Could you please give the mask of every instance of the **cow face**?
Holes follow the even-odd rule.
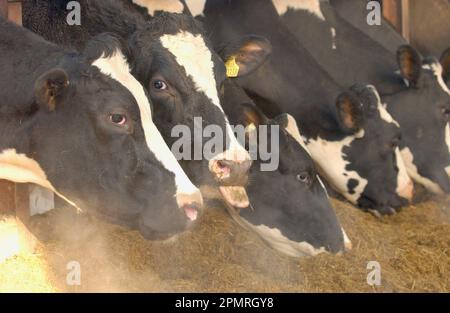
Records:
[[[68,71],[61,69],[53,69],[41,76],[35,83],[35,97],[39,108],[22,136],[27,136],[32,157],[44,171],[52,186],[73,201],[80,207],[104,217],[114,222],[138,229],[144,237],[151,239],[165,238],[184,230],[192,225],[202,204],[202,199],[198,189],[192,184],[181,169],[152,122],[148,104],[143,88],[131,76],[123,55],[118,52],[96,61],[94,65],[110,77],[103,74],[96,68],[86,66],[80,71]]]
[[[135,33],[130,40],[130,45],[134,61],[133,68],[135,74],[147,89],[154,106],[154,119],[156,124],[161,131],[167,143],[171,146],[178,138],[171,134],[175,125],[187,125],[194,135],[194,117],[203,117],[203,126],[218,125],[227,141],[224,145],[222,152],[218,151],[211,159],[200,162],[183,162],[189,174],[195,181],[203,183],[212,183],[207,179],[212,176],[205,172],[211,172],[216,181],[223,185],[244,185],[247,179],[246,175],[251,163],[250,157],[243,147],[236,140],[220,104],[219,91],[222,83],[226,76],[225,66],[218,56],[210,47],[196,21],[191,16],[176,14],[162,13],[154,18],[150,23]],[[194,139],[201,142],[207,139],[199,138]]]
[[[400,147],[409,175],[417,182],[423,185],[429,190],[435,193],[450,192],[450,180],[448,176],[450,171],[449,137],[450,93],[443,79],[444,72],[442,65],[435,59],[422,59],[416,50],[409,46],[401,46],[398,51],[398,61],[401,75],[405,83],[404,89],[398,93],[386,97],[389,111],[401,126],[403,135]],[[444,57],[441,62],[444,66],[448,66]]]
[[[392,214],[412,197],[413,185],[406,171],[405,166],[399,152],[399,146],[401,134],[399,125],[387,112],[381,101],[375,88],[371,86],[355,85],[347,92],[341,95],[337,101],[338,119],[342,129],[347,135],[336,140],[332,140],[320,137],[307,139],[307,146],[313,158],[330,184],[350,201],[364,209],[377,214]]]
[[[263,135],[271,136],[272,126],[277,125],[279,130],[279,147],[271,147],[271,140],[259,141],[258,145],[263,145],[263,151],[272,151],[279,148],[279,167],[274,171],[262,171],[260,167],[261,163],[261,158],[254,162],[251,168],[247,190],[250,204],[248,208],[237,210],[229,208],[230,213],[238,223],[256,233],[273,248],[285,254],[296,257],[307,256],[312,256],[325,251],[334,252],[344,251],[344,235],[333,209],[330,204],[326,190],[317,173],[312,160],[305,147],[294,118],[286,113],[271,120],[252,104],[243,104],[246,128],[248,137]],[[259,133],[259,125],[267,126],[267,133]]]

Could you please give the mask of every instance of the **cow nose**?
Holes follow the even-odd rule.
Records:
[[[187,192],[177,192],[176,197],[177,202],[178,206],[189,221],[193,222],[197,219],[203,208],[203,199],[200,192],[197,188],[196,190],[189,193]]]
[[[252,160],[243,160],[239,162],[230,160],[214,160],[211,169],[216,179],[221,185],[236,186],[243,186],[247,184],[248,178],[248,173],[252,164]]]
[[[412,201],[414,190],[414,185],[412,181],[410,179],[398,192],[398,194],[403,198],[407,199],[408,201]]]

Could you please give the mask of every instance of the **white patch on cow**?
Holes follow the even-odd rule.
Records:
[[[373,93],[377,99],[377,106],[381,119],[388,123],[392,123],[396,125],[396,126],[400,128],[400,127],[399,123],[395,120],[391,116],[386,109],[388,105],[381,103],[381,98],[379,94],[377,88],[372,85],[367,85],[367,88],[372,90]]]
[[[405,148],[401,150],[401,154],[405,164],[408,173],[411,178],[418,183],[422,185],[427,189],[432,192],[438,194],[443,194],[443,191],[440,186],[429,179],[420,175],[416,166],[414,163],[414,158],[409,148]]]
[[[336,29],[333,27],[331,27],[330,30],[332,38],[332,49],[335,50],[337,49],[336,40]]]
[[[233,207],[226,205],[227,210],[235,221],[242,227],[249,230],[254,232],[258,235],[267,243],[273,248],[278,251],[290,256],[296,257],[315,256],[326,251],[324,247],[318,248],[320,249],[315,248],[310,244],[306,242],[299,242],[293,241],[284,236],[279,229],[267,227],[266,225],[260,225],[256,226],[250,223],[245,219],[238,214]]]
[[[344,228],[341,227],[342,232],[343,236],[345,250],[348,251],[352,249],[352,243],[348,236],[347,235],[344,229]]]
[[[17,153],[15,149],[8,149],[0,152],[0,179],[11,181],[17,183],[30,183],[38,185],[47,189],[53,192],[80,211],[82,210],[72,201],[57,191],[48,179],[45,173],[38,163],[24,154]]]
[[[314,15],[325,22],[325,18],[321,10],[320,5],[320,0],[272,0],[273,3],[277,11],[280,16],[286,13],[287,9],[301,10],[305,10]]]
[[[150,15],[155,15],[153,14],[157,11],[164,11],[174,13],[182,13],[184,9],[184,7],[182,3],[178,0],[163,0],[165,1],[157,0],[132,0],[133,3],[147,9]]]
[[[347,171],[346,166],[350,163],[345,160],[345,156],[343,151],[344,147],[350,146],[355,139],[355,137],[349,136],[340,141],[327,141],[319,137],[315,140],[310,138],[307,142],[307,147],[311,154],[313,159],[321,173],[333,187],[336,190],[346,197],[351,202],[355,204],[364,190],[364,189],[368,183],[368,181],[360,176],[356,171]],[[358,184],[355,188],[353,194],[350,195],[347,184],[350,179],[357,180]]]
[[[310,153],[307,148],[304,140],[300,133],[298,126],[295,119],[292,115],[288,114],[286,114],[287,116],[287,120],[288,122],[285,129],[303,148],[310,156]]]
[[[411,191],[411,195],[408,189],[410,185],[411,186],[412,186],[412,182],[407,170],[404,160],[402,156],[399,148],[398,147],[395,151],[397,168],[398,168],[397,182],[397,186],[396,190],[397,194],[401,196],[406,198],[410,198],[412,195],[412,188]],[[408,194],[403,194],[406,192]]]
[[[436,78],[441,89],[450,96],[450,91],[447,86],[442,77],[443,71],[442,65],[439,63],[435,62],[431,64],[426,64],[422,66],[423,69],[431,71]]]
[[[327,190],[324,183],[323,182],[319,175],[316,175],[316,177],[319,182],[319,183],[324,190],[327,196],[328,198],[329,196]]]
[[[101,57],[92,64],[99,68],[101,72],[116,80],[129,90],[136,100],[140,111],[141,119],[141,125],[144,131],[145,139],[149,150],[154,154],[156,158],[166,169],[174,174],[175,178],[175,182],[177,189],[177,201],[178,205],[182,206],[193,201],[193,199],[201,204],[202,200],[198,189],[190,180],[185,173],[167,145],[159,131],[156,127],[152,120],[150,105],[149,101],[141,84],[130,73],[130,69],[125,57],[120,51],[116,51],[111,57]]]
[[[388,123],[392,123],[396,125],[396,126],[400,128],[400,126],[398,122],[394,119],[392,117],[388,112],[386,109],[386,105],[384,104],[383,106],[379,101],[378,109],[381,119]]]
[[[199,15],[203,15],[203,11],[205,6],[206,0],[185,0],[188,7],[190,11],[194,17]]]
[[[214,157],[214,159],[226,159],[239,162],[251,160],[248,153],[237,140],[221,106],[216,86],[216,82],[214,74],[214,65],[211,52],[207,46],[201,34],[195,35],[185,31],[181,31],[177,34],[173,35],[166,34],[160,38],[161,43],[175,58],[177,63],[184,68],[187,74],[192,80],[198,92],[204,93],[216,107],[220,109],[224,116],[226,130],[230,139],[230,145],[227,151]],[[212,159],[209,165],[211,171],[213,164]]]

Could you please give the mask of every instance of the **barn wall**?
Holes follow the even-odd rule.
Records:
[[[411,41],[412,45],[419,49],[424,55],[432,55],[439,57],[445,49],[450,46],[450,0],[410,0],[410,13]]]

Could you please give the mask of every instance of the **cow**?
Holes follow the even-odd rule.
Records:
[[[277,147],[272,147],[271,141],[260,141],[258,145],[264,145],[261,151],[279,151],[279,167],[273,171],[265,171],[261,170],[262,157],[257,157],[250,170],[247,191],[250,204],[248,208],[241,209],[227,206],[231,215],[240,225],[253,231],[272,247],[285,254],[296,257],[307,256],[313,256],[325,251],[335,253],[351,247],[351,243],[343,230],[329,201],[327,192],[320,178],[304,143],[294,118],[288,114],[282,114],[272,119],[268,118],[233,80],[229,79],[224,83],[224,96],[223,107],[232,124],[246,126],[248,137],[253,136],[257,137],[262,131],[258,126],[265,125],[268,131],[260,136],[272,136],[271,132],[276,132],[279,139]],[[279,126],[272,130],[273,125]]]
[[[225,67],[223,62],[213,50],[199,23],[187,14],[174,13],[151,10],[154,15],[145,17],[142,9],[137,9],[138,4],[142,4],[147,1],[110,1],[88,0],[80,1],[83,21],[81,26],[67,26],[65,5],[67,1],[51,1],[29,0],[24,3],[24,25],[52,41],[66,45],[75,45],[79,50],[83,47],[87,38],[101,32],[109,31],[119,35],[128,47],[127,55],[133,74],[147,90],[152,101],[153,105],[155,123],[169,146],[173,145],[177,139],[172,133],[173,127],[177,125],[187,125],[192,133],[195,133],[194,117],[202,117],[204,126],[218,124],[227,140],[227,145],[209,160],[198,161],[180,160],[183,167],[196,184],[245,185],[251,160],[248,154],[236,139],[220,104],[219,90],[225,78]],[[208,138],[199,138],[204,141]]]
[[[181,168],[152,121],[149,102],[143,88],[131,74],[122,50],[111,40],[103,40],[110,48],[100,52],[101,46],[94,42],[86,55],[51,44],[39,36],[0,17],[0,74],[0,178],[20,183],[33,183],[49,189],[78,208],[92,213],[115,223],[137,229],[146,239],[165,239],[193,226],[201,209],[203,200],[198,188],[193,185]],[[95,55],[100,56],[92,62],[86,61]]]
[[[397,147],[401,134],[398,126],[381,104],[375,89],[359,84],[345,90],[333,80],[298,42],[281,21],[273,4],[269,1],[249,1],[206,1],[201,14],[196,17],[204,24],[216,49],[230,67],[246,70],[247,55],[241,53],[242,36],[248,35],[244,41],[247,50],[253,50],[252,59],[264,58],[268,60],[253,72],[245,76],[233,78],[247,93],[267,116],[272,118],[283,113],[289,113],[296,119],[308,149],[322,174],[333,188],[353,203],[376,214],[393,214],[412,197],[412,183],[407,174]]]
[[[335,80],[347,87],[355,81],[367,81],[375,85],[381,95],[385,107],[402,129],[402,139],[399,143],[401,153],[409,174],[413,179],[435,193],[450,192],[450,173],[449,134],[450,93],[441,76],[448,70],[449,64],[444,61],[447,57],[443,56],[442,66],[435,58],[422,58],[416,49],[400,41],[396,55],[392,53],[341,18],[327,1],[309,0],[307,1],[291,1],[290,6],[284,7],[278,6],[278,11],[283,21],[296,37]],[[303,6],[308,3],[308,7]]]

